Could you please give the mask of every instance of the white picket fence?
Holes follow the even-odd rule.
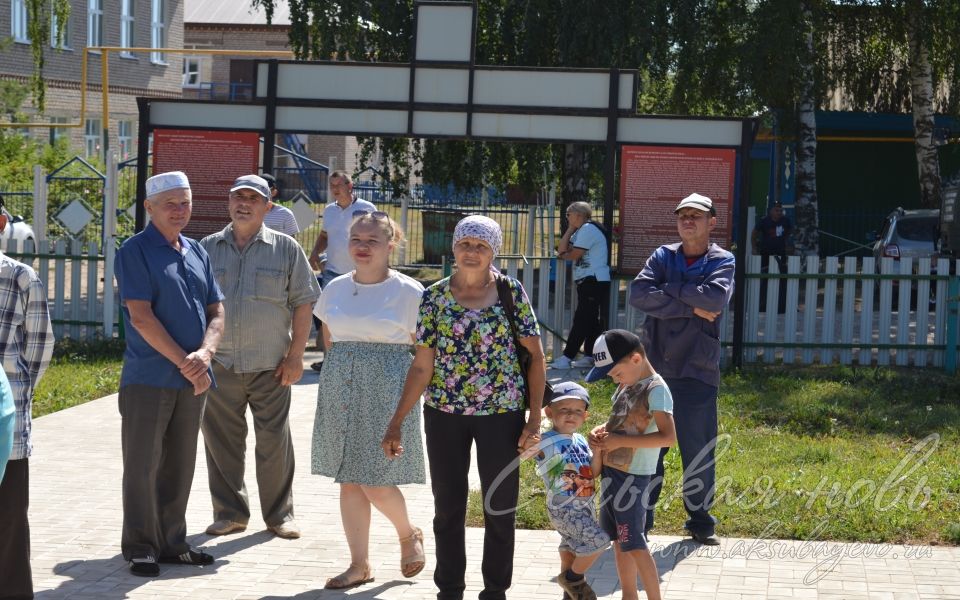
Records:
[[[113,336],[117,326],[117,305],[113,275],[113,250],[103,253],[97,244],[74,240],[40,241],[35,249],[33,242],[27,242],[24,248],[15,239],[4,243],[3,253],[34,268],[47,290],[49,309],[56,339],[70,338],[78,340],[90,340]]]
[[[960,272],[960,263],[883,259],[878,266],[873,258],[788,258],[786,273],[780,274],[775,260],[770,262],[770,274],[761,274],[761,257],[752,256],[747,259],[746,297],[743,324],[743,358],[745,363],[876,365],[948,367],[957,360],[947,349],[960,345],[957,321],[958,298],[950,296],[948,284],[958,285],[955,273]],[[60,240],[22,248],[9,241],[3,252],[32,266],[46,286],[56,337],[83,340],[112,337],[118,329],[118,309],[112,266],[115,252],[110,246],[105,254],[97,244]],[[549,356],[561,352],[577,302],[569,264],[546,257],[519,257],[515,255],[498,258],[501,271],[522,281],[543,327],[543,343]],[[628,304],[629,277],[612,281],[609,310],[609,326],[639,331],[645,315]],[[732,356],[733,324],[732,304],[722,317],[722,338],[727,362]],[[777,311],[782,287],[785,295],[784,311]],[[765,305],[760,307],[761,286],[767,286]]]
[[[743,343],[745,363],[897,365],[945,367],[951,301],[954,316],[951,337],[954,350],[960,343],[956,325],[957,298],[948,297],[950,261],[940,260],[933,266],[928,258],[919,261],[883,259],[878,270],[874,258],[830,257],[825,259],[788,257],[786,274],[779,274],[776,261],[771,261],[771,275],[761,274],[761,258],[753,255],[748,259]],[[500,270],[521,280],[544,327],[543,340],[547,354],[556,356],[561,350],[577,303],[568,265],[561,263],[552,280],[549,258],[525,258],[500,258]],[[645,315],[628,304],[630,277],[611,282],[609,326],[639,331]],[[731,360],[734,322],[731,305],[721,318],[725,361]],[[777,311],[782,278],[786,281],[784,313]],[[765,306],[760,307],[760,285],[767,286]],[[911,296],[919,297],[913,308]]]

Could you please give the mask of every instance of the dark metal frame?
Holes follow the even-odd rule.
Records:
[[[308,133],[334,135],[357,135],[356,132],[313,129],[288,130],[275,128],[277,107],[356,108],[407,111],[406,133],[362,131],[359,135],[381,137],[414,136],[426,138],[510,142],[604,144],[606,150],[604,162],[604,226],[611,232],[616,191],[616,163],[621,145],[653,145],[634,142],[618,142],[617,137],[618,118],[636,116],[639,76],[634,77],[631,109],[619,109],[620,75],[634,70],[518,67],[514,66],[477,66],[475,62],[477,12],[473,10],[470,63],[420,60],[415,56],[417,23],[414,18],[411,64],[350,62],[349,66],[393,67],[409,69],[410,77],[407,100],[402,102],[284,99],[277,97],[277,81],[280,64],[303,64],[307,61],[279,60],[255,61],[267,64],[267,97],[257,96],[258,82],[254,81],[254,99],[246,104],[265,106],[265,128],[230,128],[234,131],[257,131],[264,137],[263,170],[269,170],[274,154],[272,140],[277,133]],[[608,107],[604,108],[582,108],[474,105],[473,100],[474,74],[478,70],[596,73],[609,73]],[[515,114],[557,116],[601,117],[607,120],[606,140],[589,141],[558,138],[504,138],[473,135],[472,124],[474,114]],[[744,259],[748,237],[746,209],[749,197],[750,151],[758,125],[757,118],[680,117],[665,115],[645,115],[644,118],[710,121],[740,121],[742,129],[739,145],[700,145],[704,147],[735,148],[740,162],[739,193],[733,205],[738,212],[734,306],[734,365],[740,368],[743,358]],[[468,69],[468,96],[466,104],[432,103],[414,102],[416,68]],[[217,104],[223,103],[193,99],[185,100],[141,98],[137,98],[140,115],[137,178],[137,199],[145,198],[148,139],[154,127],[150,122],[150,104],[152,100],[168,103]],[[465,135],[426,135],[412,132],[415,111],[454,112],[467,114]],[[444,2],[433,0],[418,0],[414,11],[421,5],[474,6],[473,2]],[[144,223],[142,200],[137,200],[136,231],[142,230]],[[176,128],[217,131],[225,128],[178,126]],[[657,146],[690,147],[689,143],[658,143]],[[345,65],[339,61],[308,61],[312,64]],[[254,70],[255,78],[260,76],[258,65]]]

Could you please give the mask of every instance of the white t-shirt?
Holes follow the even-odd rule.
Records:
[[[375,284],[363,284],[354,282],[352,272],[333,279],[324,289],[314,308],[313,314],[320,319],[329,330],[333,341],[354,341],[405,344],[413,344],[412,337],[416,329],[420,301],[424,288],[417,280],[391,269],[386,280]]]
[[[336,202],[331,202],[323,210],[323,229],[327,234],[327,258],[326,269],[339,274],[344,274],[353,270],[355,266],[348,252],[349,229],[354,217],[354,212],[372,212],[378,210],[373,204],[365,200],[355,199],[353,203],[342,209]]]
[[[610,281],[610,272],[607,260],[607,246],[606,239],[602,231],[594,223],[587,222],[582,226],[571,236],[570,241],[571,246],[585,251],[582,257],[575,262],[573,269],[574,279],[579,280],[592,275],[599,281]]]

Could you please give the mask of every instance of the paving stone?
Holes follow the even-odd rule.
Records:
[[[187,517],[189,541],[216,556],[215,564],[204,568],[162,565],[161,577],[147,581],[131,576],[119,550],[121,511],[120,421],[115,395],[34,420],[34,455],[31,461],[31,519],[34,584],[38,599],[112,599],[117,598],[283,600],[339,599],[432,600],[436,593],[432,580],[436,549],[430,528],[433,516],[433,500],[429,485],[403,486],[411,519],[426,531],[427,566],[417,578],[406,580],[400,575],[396,533],[388,521],[375,511],[371,525],[370,559],[376,581],[343,593],[322,589],[326,579],[346,569],[350,554],[340,526],[338,487],[329,479],[310,475],[309,468],[317,376],[310,370],[293,390],[291,421],[298,467],[294,483],[297,522],[304,533],[300,540],[280,540],[268,532],[259,514],[252,431],[248,440],[247,482],[253,514],[246,532],[216,538],[203,533],[212,518],[202,440],[198,445],[198,457]],[[699,546],[683,536],[654,536],[650,538],[665,598],[706,600],[813,599],[935,600],[960,598],[960,549],[952,547],[911,547],[728,538],[717,548]],[[554,531],[517,531],[515,585],[508,593],[510,600],[559,600],[561,592],[555,578],[559,569],[558,536]],[[620,600],[621,592],[611,549],[594,564],[587,577],[601,599]],[[480,570],[483,530],[470,528],[466,534],[468,562],[466,598],[475,598],[483,586]],[[475,466],[468,479],[475,489],[479,481]]]

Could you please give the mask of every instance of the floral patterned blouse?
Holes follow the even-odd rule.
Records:
[[[465,308],[457,303],[450,289],[450,281],[447,277],[426,289],[421,300],[416,334],[417,344],[436,349],[433,377],[426,391],[424,404],[444,412],[467,415],[487,415],[521,410],[525,389],[509,320],[500,301],[490,307],[477,310]],[[508,278],[517,312],[515,319],[519,337],[540,336],[540,329],[522,285],[514,279]]]

